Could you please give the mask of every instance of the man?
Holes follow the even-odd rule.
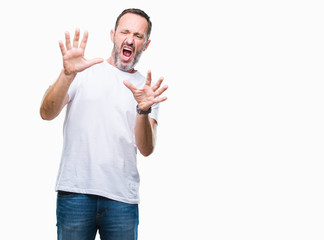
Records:
[[[136,157],[137,149],[145,156],[150,155],[154,148],[159,103],[165,101],[166,97],[157,98],[166,90],[167,86],[160,87],[164,78],[159,79],[155,85],[151,86],[151,71],[147,73],[146,79],[138,72],[134,68],[142,53],[150,44],[149,38],[152,24],[147,14],[140,9],[126,9],[118,17],[114,28],[110,34],[114,45],[111,55],[107,61],[101,59],[85,60],[84,53],[88,37],[88,32],[85,32],[79,47],[80,30],[76,30],[72,44],[69,33],[65,34],[66,43],[59,42],[63,58],[63,69],[55,83],[48,90],[45,95],[40,109],[41,117],[46,120],[54,119],[67,104],[67,108],[64,126],[64,143],[61,162],[57,180],[56,188],[58,192],[57,205],[57,221],[58,239],[68,240],[81,239],[94,239],[98,229],[102,239],[119,240],[137,239],[138,212],[139,195],[138,197],[139,177],[136,164]]]

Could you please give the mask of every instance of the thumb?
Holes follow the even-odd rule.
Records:
[[[101,63],[105,60],[101,58],[95,58],[91,60],[88,60],[87,63],[87,67],[90,67],[96,64]]]
[[[131,83],[126,80],[123,81],[123,82],[126,87],[127,87],[133,94],[136,89],[134,86],[135,85],[131,85],[133,84]]]

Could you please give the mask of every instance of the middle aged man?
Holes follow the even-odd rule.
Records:
[[[46,120],[51,120],[57,117],[66,104],[67,106],[66,116],[64,124],[64,143],[60,167],[57,180],[56,188],[58,192],[57,203],[57,215],[58,239],[68,240],[81,239],[95,239],[96,233],[99,228],[101,239],[120,240],[130,240],[137,239],[139,189],[139,175],[137,169],[137,148],[145,156],[150,155],[154,149],[158,112],[158,103],[165,101],[166,97],[157,98],[168,88],[161,85],[163,78],[159,79],[155,85],[151,86],[151,74],[149,70],[146,78],[133,68],[150,43],[149,38],[152,24],[148,16],[144,11],[137,9],[126,9],[118,16],[114,30],[111,30],[111,39],[114,45],[111,55],[107,61],[101,59],[85,60],[84,53],[88,36],[86,31],[79,46],[80,32],[77,28],[72,44],[69,33],[65,33],[66,43],[59,43],[63,58],[63,69],[55,83],[49,88],[45,95],[40,109],[41,117]]]

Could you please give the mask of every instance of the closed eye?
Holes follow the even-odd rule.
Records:
[[[129,33],[129,32],[125,30],[126,31],[121,31],[122,35],[123,33],[124,35]]]
[[[143,39],[144,36],[141,34],[136,34],[135,36],[139,39]]]

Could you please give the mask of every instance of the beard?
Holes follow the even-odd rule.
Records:
[[[117,47],[115,40],[114,43],[114,55],[113,53],[114,61],[116,66],[119,70],[127,72],[133,69],[139,60],[144,50],[144,49],[139,52],[135,53],[135,55],[131,62],[130,62],[126,64],[121,62],[120,58],[119,56],[120,52]],[[122,46],[127,46],[133,48],[133,52],[135,52],[134,46],[126,43],[123,43],[120,48],[121,49],[124,47]]]

